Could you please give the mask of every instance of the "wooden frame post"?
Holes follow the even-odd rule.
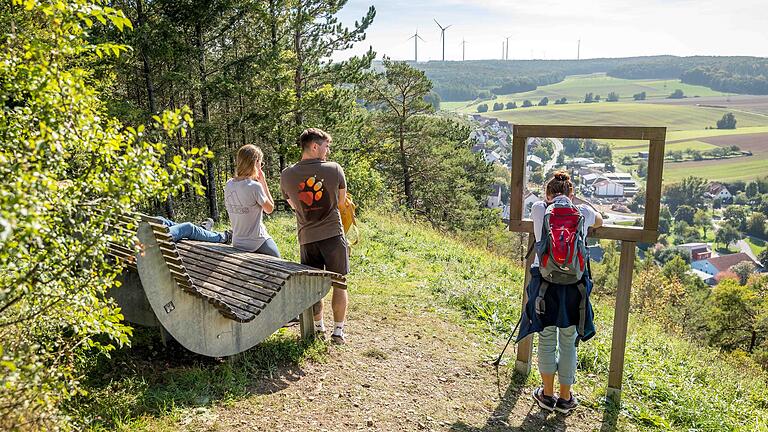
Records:
[[[534,241],[532,220],[522,218],[526,163],[527,142],[528,138],[580,138],[649,140],[648,172],[646,178],[646,202],[643,227],[632,227],[609,225],[589,230],[589,236],[595,238],[617,240],[622,242],[611,351],[607,396],[616,402],[620,401],[633,270],[636,242],[655,242],[658,237],[658,227],[661,196],[666,128],[662,127],[581,126],[537,125],[513,125],[513,138],[509,213],[509,231],[529,233],[529,247]],[[515,365],[516,372],[526,375],[530,373],[532,352],[532,337],[527,337],[520,342]],[[523,308],[527,301],[526,288],[530,280],[530,266],[533,259],[532,255],[526,262],[525,284],[523,288]]]
[[[529,335],[519,342],[518,347],[515,365],[515,371],[525,376],[526,376],[530,373],[532,352],[533,348],[533,335]],[[535,254],[533,252],[525,261],[525,270],[524,287],[522,297],[522,308],[524,309],[528,300],[526,287],[528,286],[531,278],[530,269],[534,259]],[[529,232],[528,237],[528,247],[527,252],[535,242],[535,238],[533,234]]]
[[[618,284],[615,308],[608,383],[607,396],[616,403],[620,403],[627,330],[635,254],[636,243],[631,241],[622,241],[619,269]]]

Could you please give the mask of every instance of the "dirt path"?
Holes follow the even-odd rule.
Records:
[[[278,370],[276,375],[253,384],[252,396],[229,405],[208,409],[197,408],[182,416],[178,426],[186,430],[342,431],[347,430],[407,431],[426,430],[475,431],[532,430],[592,431],[601,429],[599,414],[585,406],[569,416],[546,414],[533,404],[529,395],[531,387],[512,380],[509,370],[502,366],[499,374],[486,362],[498,348],[499,340],[492,341],[455,323],[435,309],[413,311],[382,309],[377,313],[363,314],[367,306],[359,304],[351,313],[348,335],[350,342],[346,346],[329,348],[329,361],[323,364],[315,363]]]

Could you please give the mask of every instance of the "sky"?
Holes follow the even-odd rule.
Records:
[[[621,57],[668,54],[681,56],[698,55],[743,55],[768,57],[768,0],[476,0],[350,0],[339,15],[342,23],[350,26],[362,17],[371,5],[376,8],[376,16],[365,40],[349,50],[335,54],[334,59],[338,60],[363,53],[372,45],[378,59],[384,54],[395,60],[414,60],[414,41],[407,39],[417,32],[425,41],[419,41],[418,51],[419,61],[441,60],[440,31],[434,19],[446,27],[445,60],[462,60],[462,39],[466,40],[466,60],[501,59],[505,38],[509,36],[509,59],[575,59],[580,39],[580,58]]]

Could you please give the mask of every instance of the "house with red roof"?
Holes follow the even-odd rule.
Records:
[[[754,265],[756,269],[760,268],[759,263],[755,262],[750,256],[742,252],[738,253],[709,258],[692,262],[691,267],[707,274],[714,276],[721,272],[727,271],[735,265],[746,261]]]

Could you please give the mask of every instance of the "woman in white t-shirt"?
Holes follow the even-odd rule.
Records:
[[[263,213],[271,214],[275,205],[263,172],[263,153],[258,147],[249,144],[241,147],[237,152],[235,177],[229,180],[225,187],[225,203],[232,228],[232,244],[236,249],[279,257],[281,256],[274,241],[269,235],[263,223]]]
[[[593,314],[588,297],[591,286],[590,272],[585,272],[583,281],[587,286],[587,335],[577,334],[578,311],[578,304],[581,299],[578,290],[571,286],[550,283],[546,293],[546,316],[535,316],[535,306],[529,299],[525,313],[528,317],[518,336],[518,340],[534,330],[539,333],[538,364],[543,386],[534,390],[533,397],[542,409],[567,413],[576,408],[578,404],[570,389],[574,383],[577,363],[576,342],[578,336],[590,338],[594,335]],[[574,186],[566,170],[558,170],[546,184],[546,202],[542,201],[534,203],[531,209],[531,218],[534,224],[534,233],[537,244],[541,241],[543,223],[547,206],[553,203],[571,204],[574,197]],[[598,227],[602,225],[602,216],[589,205],[576,206],[584,219],[584,229],[583,234],[586,242],[587,227]],[[535,299],[542,280],[537,256],[531,268],[531,282],[528,287],[529,298]],[[558,398],[554,392],[554,382],[556,372],[560,383]]]

